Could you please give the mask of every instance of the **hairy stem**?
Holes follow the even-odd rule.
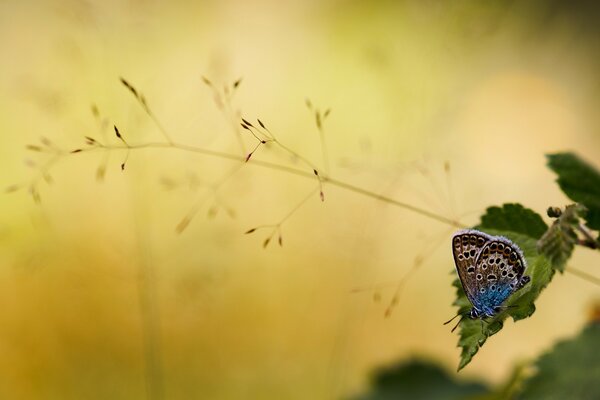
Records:
[[[584,240],[580,240],[578,244],[582,246],[587,247],[592,249],[596,249],[600,247],[600,243],[596,240],[594,238],[588,228],[584,224],[580,222],[576,227],[577,230],[583,235],[585,239]]]

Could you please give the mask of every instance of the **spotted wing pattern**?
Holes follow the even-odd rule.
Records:
[[[480,310],[489,315],[496,313],[496,309],[514,292],[522,287],[530,280],[529,276],[525,276],[526,262],[524,257],[519,248],[509,240],[503,237],[495,237],[487,243],[486,243],[476,260],[475,269],[475,279],[478,292],[474,299],[473,305]]]
[[[463,288],[470,302],[474,305],[479,292],[476,277],[476,261],[478,256],[481,252],[485,245],[495,238],[482,232],[474,230],[463,230],[454,234],[452,241],[453,255],[456,268]]]

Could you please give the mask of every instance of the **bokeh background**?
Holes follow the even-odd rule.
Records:
[[[453,226],[326,184],[323,204],[315,194],[282,225],[284,246],[261,247],[270,230],[243,235],[252,226],[277,223],[316,186],[315,180],[245,164],[212,195],[210,185],[220,180],[237,162],[166,149],[131,151],[124,173],[119,169],[126,152],[110,151],[105,180],[95,179],[107,153],[99,152],[62,157],[50,170],[54,183],[46,184],[38,172],[49,157],[24,149],[44,136],[65,150],[84,146],[84,135],[117,143],[109,128],[116,123],[129,143],[163,141],[160,131],[118,79],[124,76],[142,92],[159,120],[175,141],[240,155],[239,137],[248,150],[255,142],[236,126],[236,109],[249,119],[259,117],[287,145],[322,167],[319,135],[304,99],[309,98],[316,108],[332,110],[323,127],[333,177],[471,225],[487,206],[517,201],[540,212],[567,203],[544,164],[546,152],[572,150],[598,166],[600,158],[599,12],[593,2],[530,1],[526,2],[429,1],[375,2],[329,1],[280,2],[276,1],[0,1],[0,184],[37,184],[42,204],[35,204],[26,189],[0,196],[0,397],[8,399],[145,398],[277,399],[344,398],[364,391],[372,369],[414,356],[433,359],[453,371],[458,362],[457,336],[441,323],[454,314],[449,240]],[[533,358],[557,340],[580,331],[588,306],[599,297],[599,287],[567,273],[556,278],[539,299],[534,317],[507,327],[490,340],[458,378],[479,378],[493,384],[506,380],[516,362]],[[202,75],[219,87],[243,77],[229,109],[220,110]],[[598,276],[598,258],[588,250],[577,250],[571,265]],[[272,146],[260,149],[253,157],[307,169]],[[405,282],[391,317],[383,318],[398,281],[416,264],[421,262]],[[177,235],[174,227],[203,198],[188,229]],[[89,111],[94,103],[101,117]]]

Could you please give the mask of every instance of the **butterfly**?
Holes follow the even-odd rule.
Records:
[[[520,248],[507,238],[500,236],[492,236],[476,230],[462,230],[455,233],[452,238],[452,251],[457,272],[464,291],[472,306],[471,310],[467,314],[464,314],[452,331],[459,325],[465,315],[472,319],[483,319],[492,317],[506,308],[503,304],[512,294],[520,289],[530,281],[530,277],[523,274],[527,267],[526,261]]]

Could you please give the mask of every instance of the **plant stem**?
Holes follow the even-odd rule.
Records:
[[[325,183],[368,197],[372,198],[421,215],[453,227],[460,228],[467,227],[458,221],[407,203],[385,196],[364,188],[324,175],[320,175],[320,180]],[[159,148],[167,148],[196,153],[218,158],[241,162],[246,162],[245,157],[240,156],[233,154],[180,143],[149,142],[140,144],[127,146],[115,145],[104,145],[81,149],[77,154],[94,151],[103,150],[133,150]],[[310,179],[314,179],[314,172],[291,167],[281,164],[265,161],[250,159],[248,164],[281,171],[298,176]]]
[[[580,278],[597,285],[600,285],[600,278],[598,278],[592,275],[580,270],[576,269],[571,266],[569,266],[564,270]]]
[[[146,228],[150,224],[147,203],[142,202],[144,194],[140,191],[140,187],[133,182],[130,186],[133,203],[142,205],[134,208],[134,223],[136,240],[138,248],[137,279],[137,290],[139,298],[139,310],[141,319],[142,341],[144,364],[144,374],[147,399],[152,400],[161,400],[165,398],[164,371],[162,352],[160,314],[158,303],[158,292],[156,270],[152,255],[152,248],[151,239]]]

